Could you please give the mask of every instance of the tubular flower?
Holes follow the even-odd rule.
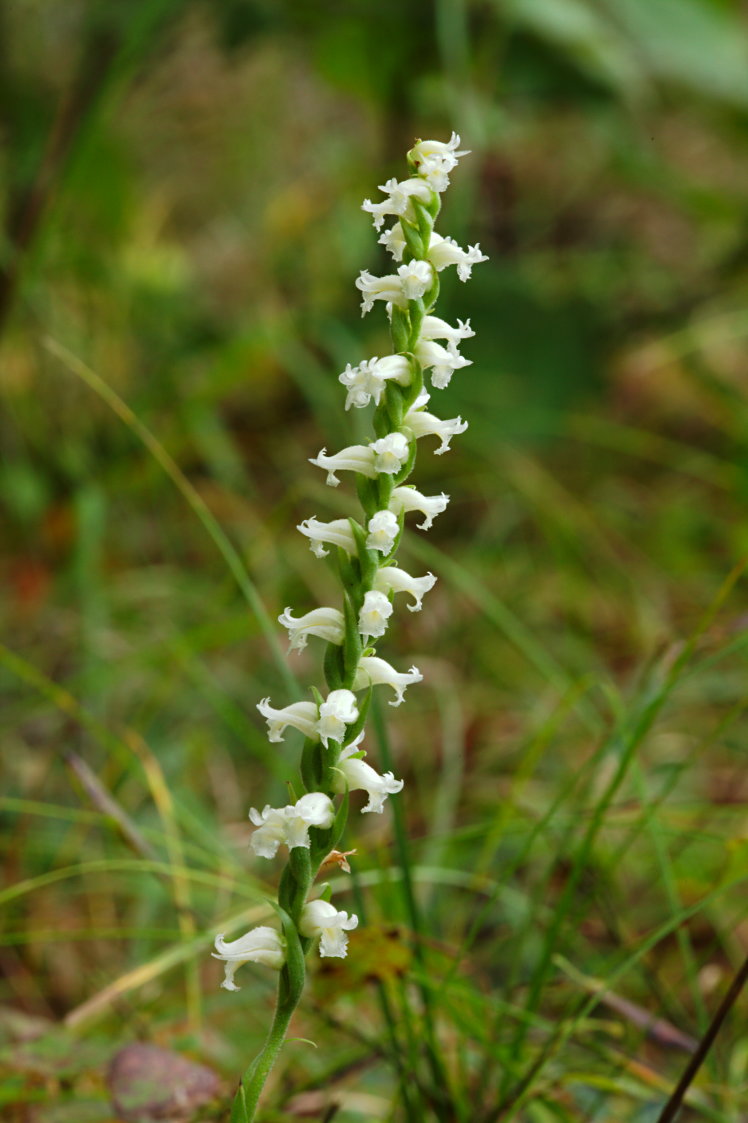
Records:
[[[426,530],[430,529],[433,523],[433,518],[445,510],[449,501],[449,496],[443,493],[437,496],[426,496],[411,486],[394,488],[390,501],[390,510],[397,514],[404,512],[420,511],[425,517],[424,522],[418,525],[419,529]]]
[[[359,918],[354,914],[350,915],[343,911],[336,910],[334,906],[325,900],[318,899],[307,903],[302,912],[299,929],[303,935],[313,939],[320,938],[320,957],[346,957],[348,940],[346,932],[356,929]]]
[[[342,793],[349,789],[366,791],[369,797],[367,805],[362,809],[363,813],[371,812],[382,813],[385,799],[390,794],[396,794],[402,790],[405,781],[395,779],[394,774],[390,772],[380,775],[370,765],[360,758],[357,747],[361,737],[343,749],[338,763],[338,773],[334,781],[335,790]]]
[[[396,222],[391,228],[379,236],[378,243],[384,245],[395,261],[402,262],[404,252],[406,245],[405,236],[400,222]]]
[[[330,740],[339,742],[343,740],[346,726],[356,721],[359,715],[354,694],[349,689],[338,689],[332,691],[324,702],[320,705],[317,732],[326,749]]]
[[[230,991],[241,990],[234,982],[234,974],[238,967],[247,962],[254,962],[280,970],[285,961],[285,940],[275,929],[265,926],[255,928],[236,940],[227,942],[222,934],[217,935],[214,942],[216,952],[212,953],[213,957],[222,960],[225,965],[225,976],[221,986]]]
[[[398,520],[391,510],[382,510],[375,513],[369,521],[367,528],[368,534],[366,541],[367,548],[378,551],[387,556],[392,550],[400,528]]]
[[[344,617],[341,611],[332,607],[319,607],[298,618],[292,616],[290,606],[277,619],[289,632],[289,652],[306,648],[308,636],[313,635],[333,644],[341,644],[344,636]]]
[[[391,355],[380,359],[376,357],[365,361],[355,367],[348,364],[345,371],[339,375],[339,380],[348,390],[345,405],[346,411],[352,406],[359,408],[366,406],[372,399],[377,407],[380,403],[381,397],[388,381],[394,381],[403,386],[410,385],[412,373],[409,361],[403,355]]]
[[[448,385],[455,370],[472,365],[472,361],[466,359],[458,353],[455,348],[446,348],[437,342],[421,339],[417,345],[415,352],[417,358],[424,367],[431,369],[431,381],[434,388],[443,389]]]
[[[473,265],[488,260],[487,256],[481,253],[479,244],[470,247],[466,250],[462,249],[455,240],[450,237],[445,238],[432,232],[428,253],[428,259],[438,272],[451,265],[456,265],[459,279],[464,282],[470,278]]]
[[[393,611],[393,606],[383,591],[369,590],[364,597],[364,602],[358,617],[358,631],[364,638],[379,638],[385,634],[387,622]]]
[[[354,689],[364,689],[370,686],[383,685],[391,686],[396,696],[395,701],[388,703],[393,706],[398,706],[404,701],[404,692],[408,685],[422,681],[423,676],[416,666],[411,667],[408,672],[398,672],[388,663],[384,660],[375,656],[365,656],[360,659],[353,686]]]
[[[310,548],[314,555],[319,558],[326,556],[330,552],[324,549],[324,543],[330,544],[340,547],[350,555],[355,552],[355,542],[348,519],[338,519],[325,523],[313,516],[303,521],[296,527],[299,531],[310,539]]]
[[[410,450],[408,438],[401,432],[393,432],[372,443],[370,447],[375,456],[375,468],[378,473],[395,475],[401,470],[408,458]]]
[[[442,445],[434,452],[437,456],[449,451],[451,438],[466,431],[468,423],[463,421],[461,417],[449,419],[440,419],[434,415],[422,409],[410,409],[403,420],[403,427],[409,429],[417,439],[424,436],[435,435],[440,439]]]
[[[441,142],[433,140],[418,141],[408,154],[409,161],[417,169],[419,176],[423,177],[436,192],[443,192],[449,185],[448,173],[456,167],[460,158],[469,154],[469,150],[458,151],[460,142],[460,136],[453,132],[449,142]]]
[[[413,577],[403,570],[395,566],[389,565],[379,569],[375,577],[375,589],[385,594],[403,592],[410,594],[414,599],[414,603],[407,606],[411,612],[422,611],[422,599],[426,592],[430,591],[438,579],[430,572],[422,577]]]
[[[363,297],[361,307],[363,316],[372,309],[375,300],[381,300],[405,308],[410,300],[419,300],[433,283],[433,267],[428,261],[413,261],[399,267],[396,275],[377,277],[366,271],[362,271],[355,285],[361,292]]]
[[[387,198],[379,203],[372,203],[369,199],[365,199],[361,209],[372,215],[375,228],[380,229],[387,215],[406,215],[411,219],[415,217],[411,201],[414,197],[426,204],[431,202],[433,195],[431,187],[420,177],[415,177],[402,181],[397,181],[394,177],[378,188],[386,194]]]
[[[438,317],[426,314],[422,322],[420,336],[422,340],[442,339],[447,341],[448,347],[455,349],[462,340],[474,337],[475,333],[470,326],[470,321],[457,320],[457,328]]]
[[[257,708],[268,723],[268,741],[275,743],[282,742],[285,729],[290,726],[300,731],[306,737],[316,739],[317,735],[317,727],[318,713],[316,704],[308,701],[295,702],[281,709],[274,709],[270,704],[270,698],[264,698],[257,704]]]
[[[267,804],[261,813],[254,808],[250,808],[249,819],[258,828],[252,835],[250,846],[256,855],[270,859],[274,858],[280,846],[284,844],[290,849],[310,846],[309,828],[313,826],[325,829],[333,825],[336,811],[330,797],[323,793],[314,792],[301,797],[296,804],[274,809]]]
[[[370,478],[376,478],[375,456],[370,445],[354,445],[346,448],[335,454],[328,456],[324,447],[316,458],[310,458],[310,463],[327,471],[326,484],[337,487],[340,481],[335,474],[336,471],[347,470],[357,472]]]

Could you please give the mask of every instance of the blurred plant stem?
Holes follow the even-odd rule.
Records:
[[[0,260],[0,337],[4,329],[22,279],[26,259],[31,252],[70,163],[116,74],[133,63],[141,62],[144,53],[152,48],[172,13],[183,5],[183,0],[161,0],[155,3],[148,2],[129,12],[127,18],[110,18],[109,14],[91,20],[87,27],[78,65],[67,92],[58,103],[37,161],[28,175],[18,174],[10,177]],[[19,151],[24,140],[20,119],[16,117],[8,45],[12,38],[7,34],[8,6],[0,0],[0,107],[0,121],[11,151]]]
[[[707,1056],[729,1012],[735,1004],[748,979],[748,956],[735,975],[698,1047],[689,1061],[677,1085],[658,1118],[657,1123],[674,1123],[689,1087]]]
[[[11,181],[4,232],[3,260],[0,266],[0,334],[3,329],[14,300],[21,278],[25,256],[30,251],[77,140],[96,107],[119,47],[119,42],[110,29],[98,27],[94,29],[83,49],[77,73],[68,94],[60,101],[31,180],[20,178]],[[5,96],[0,101],[5,107],[3,125],[13,148],[16,130],[9,97]],[[9,90],[8,61],[0,47],[0,90],[7,95]],[[6,21],[4,6],[0,6],[0,44],[8,43],[8,36],[1,30]]]

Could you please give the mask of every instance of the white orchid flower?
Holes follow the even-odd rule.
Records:
[[[468,154],[470,150],[459,151],[460,136],[453,132],[449,142],[441,142],[433,140],[418,141],[408,154],[410,161],[415,165],[419,176],[426,180],[435,191],[442,192],[449,186],[449,173],[456,167],[459,159]]]
[[[414,599],[414,603],[407,606],[411,612],[420,611],[422,607],[422,597],[435,586],[437,578],[430,572],[421,577],[413,577],[403,570],[395,566],[385,566],[378,570],[374,579],[374,588],[384,594],[403,592],[410,594]]]
[[[401,262],[406,245],[405,237],[400,222],[396,222],[391,228],[379,236],[378,243],[383,245],[397,262]]]
[[[319,792],[314,792],[303,796],[294,804],[281,808],[273,808],[267,804],[261,813],[254,808],[250,809],[249,818],[256,827],[250,842],[251,849],[259,856],[271,859],[275,857],[280,846],[285,845],[290,849],[310,846],[309,828],[313,826],[326,829],[333,825],[335,817],[335,808],[329,796]]]
[[[375,300],[381,300],[406,308],[408,301],[420,299],[433,282],[433,270],[430,262],[417,260],[400,266],[396,275],[387,275],[383,277],[376,277],[364,269],[356,281],[356,287],[361,291],[363,299],[361,305],[363,315],[372,309]]]
[[[388,703],[393,706],[399,706],[404,699],[404,693],[407,686],[422,680],[423,676],[416,666],[411,667],[408,672],[399,672],[384,660],[375,656],[365,656],[360,659],[353,684],[353,690],[365,689],[370,686],[385,685],[392,687],[396,696],[395,701]]]
[[[312,516],[297,526],[298,530],[310,539],[310,549],[316,557],[321,558],[328,555],[329,551],[324,549],[325,543],[337,546],[343,549],[351,556],[357,549],[348,519],[338,519],[327,522],[323,522]]]
[[[437,456],[449,451],[451,438],[466,431],[468,423],[463,421],[461,417],[449,419],[439,419],[434,415],[422,409],[410,409],[403,420],[403,427],[409,429],[417,439],[424,436],[435,435],[440,439],[441,443],[440,447],[434,451]]]
[[[365,593],[363,604],[359,614],[358,623],[359,633],[365,638],[378,638],[384,635],[387,627],[387,622],[393,611],[393,606],[383,591],[371,590]]]
[[[400,528],[397,517],[389,510],[382,510],[375,513],[369,521],[367,528],[368,532],[366,543],[367,548],[380,551],[383,555],[388,555],[392,550]]]
[[[270,742],[277,743],[282,742],[285,729],[290,726],[300,731],[306,738],[317,738],[317,729],[318,711],[315,703],[308,701],[295,702],[281,709],[274,709],[270,704],[270,698],[264,698],[257,704],[257,708],[268,723],[268,738]]]
[[[420,511],[425,517],[423,523],[417,524],[419,529],[428,530],[433,524],[433,518],[445,510],[449,501],[449,496],[444,493],[436,496],[426,496],[412,486],[402,486],[394,489],[390,499],[389,508],[393,513],[398,515],[403,512]]]
[[[407,436],[401,432],[395,431],[371,443],[370,447],[375,456],[375,468],[378,473],[385,474],[395,474],[399,472],[407,461],[410,450],[410,445]]]
[[[387,381],[392,380],[403,386],[409,385],[412,379],[412,373],[409,361],[402,355],[391,355],[380,359],[376,357],[365,361],[355,367],[348,364],[345,371],[339,375],[339,380],[348,390],[345,405],[346,411],[352,406],[359,408],[366,406],[372,399],[378,407]]]
[[[482,254],[478,244],[471,246],[466,251],[451,237],[444,237],[432,232],[430,240],[427,258],[438,272],[451,265],[456,265],[459,279],[464,282],[470,278],[473,265],[489,260],[487,255]]]
[[[346,957],[348,938],[345,932],[353,930],[358,926],[358,917],[354,914],[350,915],[343,911],[336,910],[334,906],[325,900],[318,899],[307,903],[302,912],[299,927],[300,932],[306,937],[320,940],[320,957]]]
[[[347,790],[365,790],[370,798],[362,813],[382,813],[386,796],[400,792],[404,785],[404,781],[395,779],[393,772],[381,775],[365,761],[356,756],[359,743],[363,738],[363,734],[343,749],[337,765],[337,771],[333,782],[335,791],[342,793]]]
[[[278,621],[289,631],[289,651],[302,650],[306,647],[308,636],[312,635],[334,644],[341,644],[344,636],[344,614],[336,608],[324,606],[316,608],[297,618],[292,616],[290,607],[286,607],[283,613],[278,617]]]
[[[454,348],[446,348],[432,340],[419,339],[415,349],[416,357],[423,366],[431,369],[431,381],[433,386],[438,389],[444,389],[448,385],[455,370],[472,365],[472,361],[465,358]]]
[[[372,203],[370,199],[365,199],[361,209],[372,215],[374,225],[377,230],[381,229],[387,215],[402,215],[410,219],[416,218],[410,200],[417,198],[427,205],[432,199],[432,190],[422,177],[412,177],[402,182],[392,178],[378,188],[388,197],[377,203]]]
[[[338,689],[330,692],[326,700],[319,706],[319,719],[317,724],[316,731],[326,749],[330,740],[343,742],[346,727],[356,721],[359,715],[355,695],[349,689]]]
[[[462,340],[474,337],[475,333],[471,328],[469,320],[465,321],[457,320],[457,328],[437,316],[428,315],[423,318],[419,337],[423,340],[443,339],[447,341],[448,348],[456,350]]]
[[[251,930],[243,936],[233,941],[225,941],[223,934],[216,935],[214,945],[217,951],[212,953],[213,957],[223,961],[225,965],[225,976],[221,986],[228,990],[237,992],[240,988],[234,984],[234,974],[238,967],[247,962],[254,962],[279,970],[284,964],[286,955],[284,938],[274,929],[266,926],[260,926]]]
[[[353,471],[371,478],[376,478],[375,456],[370,445],[355,445],[344,448],[339,452],[328,456],[324,447],[316,458],[308,458],[312,464],[327,471],[326,484],[337,487],[340,481],[335,474],[336,471]]]

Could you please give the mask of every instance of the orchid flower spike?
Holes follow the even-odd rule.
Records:
[[[299,929],[303,936],[314,939],[320,938],[320,957],[346,957],[348,939],[346,932],[356,929],[359,919],[355,914],[350,915],[343,911],[336,910],[334,906],[325,900],[319,899],[307,903],[302,912]]]
[[[233,941],[225,941],[223,934],[216,935],[214,945],[217,951],[213,953],[213,957],[225,962],[225,976],[221,986],[229,991],[236,991],[240,989],[234,982],[234,974],[238,967],[247,962],[256,962],[280,971],[285,961],[285,939],[274,929],[264,925],[251,930],[243,936]]]
[[[311,635],[325,641],[324,672],[328,692],[276,709],[266,697],[258,703],[270,743],[281,743],[289,727],[304,735],[299,779],[289,783],[290,790],[304,792],[282,807],[251,808],[248,815],[254,828],[249,845],[255,855],[272,860],[284,846],[290,855],[279,885],[278,905],[283,931],[259,926],[233,942],[217,936],[214,955],[225,964],[224,988],[235,991],[234,972],[244,962],[256,962],[283,971],[273,1029],[250,1072],[248,1091],[241,1086],[230,1117],[244,1118],[248,1095],[255,1107],[263,1084],[282,1043],[283,1031],[304,987],[304,954],[313,940],[323,957],[346,957],[349,935],[359,920],[321,897],[308,900],[319,872],[337,863],[345,870],[348,851],[337,850],[347,811],[346,793],[360,789],[368,796],[362,812],[381,814],[386,798],[401,791],[404,783],[390,771],[379,775],[361,748],[370,691],[381,684],[392,689],[389,705],[400,706],[408,686],[424,678],[416,665],[401,672],[375,653],[374,645],[387,634],[400,593],[408,596],[407,608],[415,613],[437,580],[431,572],[415,577],[395,563],[407,513],[420,512],[424,531],[448,505],[447,494],[426,495],[408,483],[422,437],[436,437],[440,456],[467,427],[461,417],[443,419],[428,410],[430,388],[445,389],[456,371],[471,364],[459,347],[474,335],[469,320],[450,323],[435,315],[441,272],[454,265],[460,280],[467,281],[475,264],[487,260],[477,244],[466,249],[433,229],[450,176],[464,155],[457,133],[448,140],[418,139],[408,154],[408,178],[384,182],[379,201],[364,200],[363,209],[371,215],[380,239],[394,261],[391,273],[378,276],[364,269],[356,280],[363,316],[381,301],[389,321],[393,353],[348,365],[337,377],[345,392],[345,410],[373,407],[368,438],[357,424],[356,443],[329,454],[324,447],[310,462],[325,472],[328,486],[339,487],[339,473],[353,473],[361,514],[356,518],[305,518],[297,527],[318,559],[335,552],[333,568],[342,587],[339,600],[295,616],[287,606],[277,619],[288,630],[290,650],[304,650]]]

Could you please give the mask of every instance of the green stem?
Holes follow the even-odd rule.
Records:
[[[288,985],[283,973],[280,979],[277,1005],[275,1015],[267,1038],[262,1050],[246,1070],[241,1079],[232,1105],[230,1123],[252,1123],[264,1085],[279,1055],[285,1040],[291,1018],[298,1004],[300,995],[289,994]]]

